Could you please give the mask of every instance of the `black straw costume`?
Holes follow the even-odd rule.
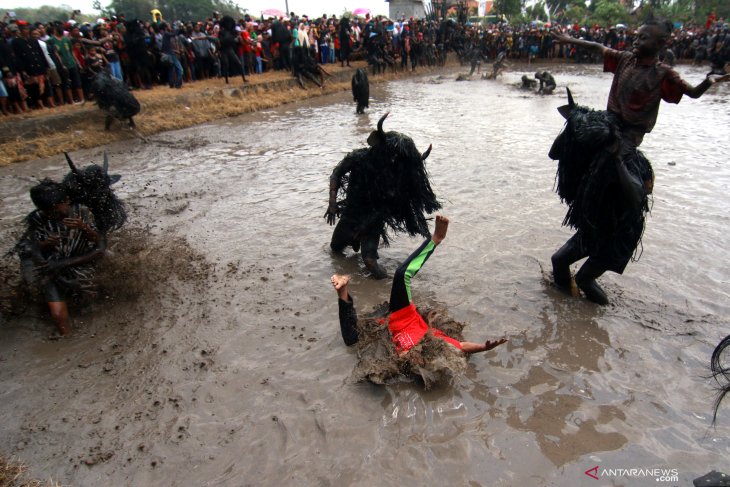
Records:
[[[577,230],[576,234],[552,256],[555,284],[568,288],[570,281],[569,265],[585,257],[590,257],[576,275],[576,282],[590,300],[607,304],[607,298],[594,279],[608,270],[621,274],[634,254],[644,229],[645,214],[648,210],[648,193],[642,182],[653,180],[653,172],[650,163],[629,139],[623,136],[624,131],[619,116],[607,111],[597,111],[575,105],[569,90],[569,105],[560,107],[559,111],[567,120],[566,126],[553,143],[548,156],[558,161],[556,193],[569,206],[563,224]]]
[[[239,41],[238,34],[235,29],[236,24],[234,19],[229,16],[224,16],[220,22],[219,40],[220,42],[220,56],[222,72],[227,85],[229,83],[228,79],[231,74],[231,66],[236,65],[240,70],[243,82],[247,81],[245,75],[243,66],[235,51]]]
[[[351,83],[353,99],[357,104],[356,113],[360,114],[364,113],[364,109],[369,107],[369,80],[366,71],[362,68],[358,68],[352,78]]]
[[[335,251],[341,251],[347,246],[352,246],[355,251],[362,249],[362,257],[367,267],[377,279],[386,277],[384,269],[377,264],[378,255],[377,248],[381,237],[385,245],[389,244],[388,230],[395,232],[405,232],[412,236],[419,235],[426,237],[430,235],[425,215],[436,211],[442,207],[432,190],[424,161],[429,155],[431,147],[423,154],[419,153],[412,139],[398,132],[384,132],[382,126],[387,114],[379,120],[377,130],[372,132],[368,139],[369,148],[363,148],[352,151],[335,167],[330,178],[330,199],[326,217],[332,225],[335,220],[335,213],[341,217],[332,235],[331,248]]]
[[[105,123],[105,129],[110,130],[113,117],[121,120],[128,119],[130,127],[135,127],[133,117],[139,113],[140,109],[140,105],[138,101],[128,88],[124,82],[111,76],[108,70],[105,69],[95,75],[91,84],[91,88],[98,106],[107,113]]]
[[[79,170],[66,153],[66,158],[71,170],[65,177],[61,185],[71,204],[69,217],[79,219],[90,228],[97,233],[98,240],[94,243],[89,240],[82,230],[66,226],[62,221],[53,219],[36,209],[26,217],[26,230],[19,240],[15,248],[21,259],[21,268],[24,281],[42,286],[47,301],[63,301],[67,295],[79,292],[87,292],[93,289],[94,266],[92,262],[76,265],[66,265],[54,270],[53,264],[78,258],[95,251],[102,252],[106,249],[106,238],[109,232],[120,228],[127,221],[127,214],[123,204],[116,196],[110,186],[120,179],[120,175],[108,175],[108,159],[105,152],[103,167],[93,164]],[[42,249],[39,243],[54,237],[58,237],[58,244],[48,249]],[[38,265],[43,263],[51,264],[46,267]]]

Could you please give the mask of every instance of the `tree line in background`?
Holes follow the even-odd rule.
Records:
[[[108,18],[118,14],[124,14],[126,19],[152,20],[151,10],[158,9],[162,12],[163,20],[197,21],[213,17],[213,12],[218,12],[222,15],[230,15],[235,18],[242,18],[247,11],[230,0],[164,0],[162,4],[153,0],[113,0],[106,6],[102,6],[101,2],[97,0],[94,4],[94,8],[99,13],[95,15],[87,13],[73,15],[72,7],[63,7],[43,6],[39,8],[25,8],[7,9],[14,12],[16,18],[34,22],[47,22],[60,20],[65,21],[73,17],[78,22],[89,22],[93,23],[100,17]],[[257,17],[259,12],[251,12],[252,17]]]
[[[704,24],[707,16],[714,12],[718,18],[730,18],[730,0],[646,0],[637,8],[619,0],[593,0],[587,6],[585,0],[540,0],[528,6],[526,0],[494,0],[493,11],[497,16],[505,16],[514,24],[537,21],[560,23],[597,23],[604,26],[619,24],[637,24],[650,14],[666,18],[675,22]],[[214,12],[240,19],[247,11],[232,0],[163,0],[163,5],[153,0],[112,0],[106,8],[97,0],[94,7],[102,18],[123,13],[127,19],[153,20],[150,11],[159,8],[165,20],[200,20],[212,17]],[[70,19],[72,13],[70,8],[43,6],[39,8],[18,8],[14,10],[16,17],[34,22],[38,21],[45,22]],[[76,20],[94,22],[98,16],[87,15],[76,15]],[[259,12],[247,12],[253,17],[258,17]]]
[[[493,11],[499,16],[504,15],[512,20],[512,23],[528,22],[536,20],[545,22],[549,21],[561,23],[569,22],[582,24],[595,23],[605,26],[621,23],[628,24],[638,24],[649,15],[665,18],[674,22],[704,24],[708,16],[714,12],[718,18],[730,18],[730,0],[643,0],[637,7],[633,3],[619,0],[593,0],[588,3],[582,0],[540,0],[528,6],[525,0],[494,0]]]

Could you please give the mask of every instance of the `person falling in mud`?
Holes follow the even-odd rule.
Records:
[[[603,55],[604,71],[614,73],[606,112],[589,112],[604,115],[598,122],[605,124],[609,140],[602,152],[595,151],[601,143],[598,139],[583,141],[594,154],[592,158],[579,154],[578,140],[595,127],[595,118],[571,139],[562,136],[576,123],[566,113],[560,112],[569,119],[565,131],[559,135],[550,151],[551,158],[560,160],[559,167],[558,194],[571,205],[564,223],[577,228],[577,232],[551,257],[555,284],[564,289],[571,289],[570,265],[583,258],[589,257],[575,276],[575,282],[589,300],[602,305],[608,304],[608,297],[595,280],[608,270],[621,274],[634,254],[642,235],[644,224],[644,215],[648,208],[647,197],[653,190],[654,175],[650,163],[637,148],[656,123],[660,100],[678,104],[684,94],[696,99],[715,83],[730,80],[730,75],[720,76],[708,75],[704,81],[693,87],[685,81],[669,66],[658,61],[658,55],[672,33],[671,22],[650,19],[639,28],[631,51],[616,51],[601,44],[556,33],[552,34],[558,43],[573,44]],[[570,163],[584,171],[585,177],[566,181],[563,177],[564,159],[576,159]],[[570,97],[569,111],[577,113]],[[611,160],[613,168],[607,168],[603,162]],[[582,118],[589,111],[584,108]],[[566,198],[566,190],[572,194]]]
[[[397,232],[405,231],[410,235],[430,236],[425,215],[439,210],[441,205],[432,190],[424,162],[430,153],[431,146],[421,155],[410,137],[394,131],[385,132],[382,127],[387,113],[378,121],[377,129],[371,133],[367,140],[369,147],[352,151],[336,166],[330,177],[329,203],[324,217],[328,224],[334,225],[338,216],[342,216],[333,231],[330,246],[333,251],[340,252],[350,245],[356,251],[361,250],[363,262],[374,278],[381,279],[387,276],[385,269],[378,264],[378,246],[380,239],[388,246],[389,241],[387,229]],[[338,192],[342,192],[344,198],[337,202]]]
[[[449,221],[445,216],[437,215],[433,236],[427,239],[402,263],[394,274],[389,303],[388,328],[397,354],[401,357],[406,356],[410,350],[422,340],[429,330],[429,326],[417,310],[412,298],[411,281],[428,259],[435,249],[446,237]],[[346,345],[351,346],[359,341],[357,326],[357,314],[348,288],[349,276],[336,274],[331,277],[331,282],[338,295],[339,317],[342,337]],[[466,354],[485,352],[507,342],[507,338],[479,343],[456,340],[437,329],[431,328],[433,336],[446,342]]]
[[[66,301],[69,295],[90,288],[93,275],[93,262],[104,255],[104,240],[95,227],[94,218],[90,210],[83,205],[71,203],[67,191],[62,184],[47,179],[30,189],[30,197],[37,209],[26,217],[27,228],[17,247],[21,260],[21,270],[23,279],[42,288],[44,295],[61,336],[67,336],[71,331],[68,309]]]

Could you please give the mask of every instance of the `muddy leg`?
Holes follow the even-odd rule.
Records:
[[[340,219],[333,232],[330,245],[331,249],[336,252],[341,252],[349,245],[353,245],[354,239],[354,232],[353,230],[346,220]]]
[[[53,301],[48,303],[51,314],[57,325],[60,335],[65,336],[69,335],[71,331],[69,320],[68,308],[66,303],[62,301]]]
[[[576,276],[576,284],[584,293],[587,299],[600,305],[608,305],[609,301],[604,291],[595,280],[599,277],[607,270],[605,266],[594,258],[589,258],[581,267]]]
[[[378,233],[374,235],[366,236],[360,239],[363,261],[366,267],[371,273],[373,278],[378,279],[382,279],[387,277],[387,272],[383,267],[379,265],[378,260],[379,256],[377,250],[380,238]]]
[[[580,238],[577,233],[563,245],[558,251],[553,254],[551,258],[553,270],[553,276],[555,285],[565,290],[570,290],[571,284],[571,280],[570,265],[586,256],[580,244]]]

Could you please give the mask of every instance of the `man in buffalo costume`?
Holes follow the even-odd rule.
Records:
[[[394,232],[407,232],[410,236],[420,235],[428,238],[429,232],[425,215],[437,211],[441,206],[432,190],[424,162],[431,150],[430,146],[424,154],[420,153],[410,137],[394,131],[386,132],[382,129],[386,114],[378,122],[377,129],[371,133],[367,140],[369,147],[353,150],[335,167],[330,178],[329,206],[324,216],[328,223],[334,226],[337,216],[341,216],[332,236],[331,249],[338,252],[351,245],[354,251],[360,250],[366,267],[377,280],[387,277],[385,269],[378,264],[378,245],[381,237],[385,245],[389,245],[388,229]],[[338,202],[338,192],[341,197]]]
[[[631,51],[616,51],[600,44],[559,34],[554,35],[557,42],[574,44],[603,55],[604,71],[614,73],[606,111],[596,111],[575,105],[568,90],[569,104],[558,109],[567,120],[566,127],[554,142],[549,155],[558,161],[557,192],[569,208],[563,223],[578,230],[552,257],[553,273],[556,286],[568,288],[571,283],[570,265],[583,258],[588,257],[575,276],[575,282],[589,300],[603,305],[608,304],[608,297],[595,280],[608,270],[621,274],[635,254],[643,232],[649,197],[653,189],[654,175],[650,162],[637,148],[655,125],[660,101],[678,103],[684,95],[698,99],[713,83],[730,80],[730,76],[709,76],[695,87],[684,81],[670,66],[660,62],[657,56],[672,33],[672,23],[650,19],[639,28]]]
[[[59,332],[62,337],[71,333],[67,299],[74,295],[94,292],[94,264],[105,255],[108,233],[122,226],[128,218],[123,204],[110,187],[120,176],[108,174],[108,159],[105,152],[103,167],[93,164],[79,170],[66,154],[70,170],[61,184],[47,179],[30,189],[30,196],[36,208],[25,220],[26,230],[19,240],[15,248],[20,258],[23,281],[41,288]]]

